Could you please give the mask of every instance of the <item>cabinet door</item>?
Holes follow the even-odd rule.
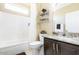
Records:
[[[47,55],[55,55],[56,54],[55,49],[56,51],[55,46],[55,42],[53,42],[53,40],[46,38],[44,40],[44,54]]]
[[[76,46],[72,45],[73,44],[63,43],[61,41],[61,55],[75,55],[76,53]]]
[[[56,43],[56,55],[60,55],[61,53],[61,46],[60,42],[56,41],[55,45]]]
[[[77,45],[75,49],[76,49],[76,55],[79,55],[79,45]]]
[[[47,55],[52,55],[53,54],[52,51],[52,44],[50,40],[48,39],[44,39],[44,54]]]

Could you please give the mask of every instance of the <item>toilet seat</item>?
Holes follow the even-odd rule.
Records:
[[[37,45],[42,43],[39,41],[35,41],[29,44],[32,45]]]
[[[38,41],[33,41],[35,42],[31,42],[30,45],[31,48],[39,48],[42,44],[43,46],[42,42]]]

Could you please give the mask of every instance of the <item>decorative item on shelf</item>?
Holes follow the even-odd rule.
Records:
[[[43,30],[39,33],[42,34],[46,34],[48,33],[44,30]]]
[[[49,19],[47,18],[44,18],[40,19],[40,21],[44,21]]]
[[[48,11],[46,9],[42,9],[42,12],[40,16],[43,16],[48,15]]]
[[[44,14],[47,10],[46,9],[42,9],[42,11]]]
[[[42,11],[40,15],[40,21],[48,21],[49,17],[48,16],[48,10],[44,8],[40,11]]]

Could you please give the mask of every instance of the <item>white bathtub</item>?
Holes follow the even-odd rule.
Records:
[[[28,46],[28,42],[24,41],[7,41],[1,42],[0,40],[0,55],[15,55],[22,52],[25,52],[25,50]]]

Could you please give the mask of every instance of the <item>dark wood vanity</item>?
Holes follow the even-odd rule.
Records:
[[[79,45],[72,44],[70,43],[57,40],[50,38],[44,37],[44,54],[47,55],[79,55]]]

